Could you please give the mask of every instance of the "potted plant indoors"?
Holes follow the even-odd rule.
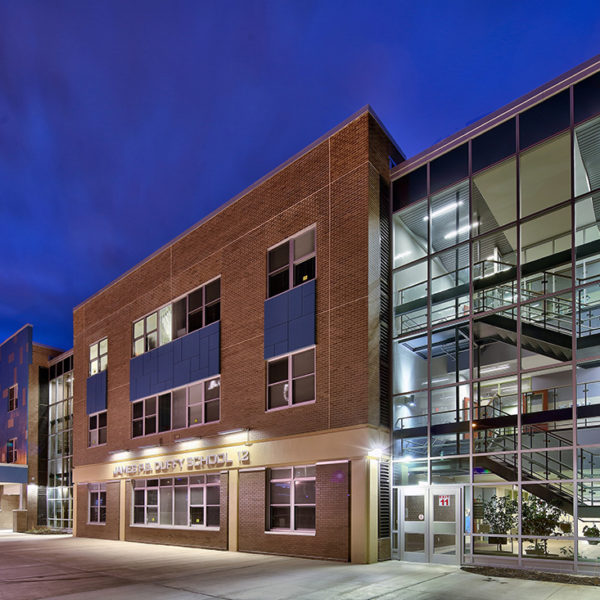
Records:
[[[497,545],[500,552],[500,546],[507,543],[507,539],[506,535],[510,530],[516,526],[516,518],[518,510],[518,502],[509,496],[494,496],[483,505],[483,513],[484,521],[489,525],[490,533],[499,535],[489,536],[489,543]]]
[[[583,535],[587,538],[600,538],[600,529],[594,524],[591,526],[584,526],[583,531]],[[589,545],[596,545],[600,544],[600,541],[596,540],[588,540]]]
[[[555,535],[560,536],[564,534],[560,524],[560,519],[565,514],[560,508],[556,507],[533,495],[529,495],[526,499],[525,496],[522,501],[522,531],[523,535],[529,535],[537,537],[527,540],[533,544],[524,550],[527,554],[540,555],[548,555],[548,539],[538,539],[537,536],[549,536]]]

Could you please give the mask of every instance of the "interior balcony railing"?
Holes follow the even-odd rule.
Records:
[[[542,422],[558,415],[556,411],[565,412],[564,416],[572,415],[572,400],[566,401],[560,387],[547,391],[548,403],[546,410],[523,414],[520,440],[521,456],[520,478],[516,451],[519,447],[515,395],[505,398],[495,397],[493,403],[473,407],[473,422],[469,422],[469,408],[440,411],[431,414],[430,434],[428,438],[428,414],[405,415],[395,419],[394,436],[405,455],[424,459],[427,455],[429,438],[431,456],[441,456],[468,453],[472,438],[476,470],[492,473],[508,481],[523,480],[531,492],[573,514],[573,484],[563,480],[573,480],[575,468],[588,479],[600,476],[600,454],[578,447],[575,466],[572,457],[572,427],[561,429],[555,422]],[[600,518],[600,486],[584,486],[578,486],[577,496],[580,518]],[[527,394],[523,394],[523,408],[527,407]],[[526,423],[529,417],[536,419],[538,423]],[[600,414],[600,404],[594,404],[595,411]],[[561,425],[570,425],[568,420]]]
[[[519,291],[516,280],[491,282],[511,270],[515,272],[515,267],[502,263],[497,263],[498,271],[474,280],[474,286],[477,290],[473,297],[472,306],[474,312],[488,312],[501,309],[521,299],[521,322],[527,326],[526,337],[546,339],[540,330],[559,333],[562,337],[553,339],[563,350],[555,358],[570,361],[570,338],[573,327],[573,310],[577,311],[575,324],[577,339],[585,338],[580,345],[588,346],[597,340],[591,337],[600,334],[600,302],[590,302],[585,290],[578,290],[574,304],[568,297],[546,295],[561,287],[556,281],[569,279],[560,274],[549,272],[537,273],[532,280],[536,284]],[[428,323],[426,288],[425,283],[421,282],[396,291],[395,318],[396,335],[427,328]],[[431,325],[469,315],[471,308],[469,297],[469,287],[466,282],[435,292],[431,297]],[[516,310],[510,310],[489,315],[490,319],[502,320],[502,323],[491,323],[500,328],[517,333]],[[451,278],[451,274],[436,277],[432,282],[432,289],[442,287],[441,283],[435,286],[433,281]],[[539,349],[534,346],[533,351]]]

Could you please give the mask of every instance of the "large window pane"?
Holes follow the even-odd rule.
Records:
[[[566,133],[521,154],[520,165],[521,216],[524,217],[563,201],[571,198],[570,169],[571,160],[570,139],[570,134]]]
[[[552,365],[571,360],[572,354],[572,293],[566,293],[532,302],[526,303],[521,306],[521,362],[524,369],[536,368],[546,365]]]
[[[430,162],[430,181],[431,193],[434,193],[461,179],[467,177],[468,173],[468,146],[466,143],[457,148]]]
[[[571,284],[571,210],[568,206],[521,224],[522,300],[534,299],[541,294],[548,294],[569,288]]]
[[[426,388],[428,379],[427,371],[428,339],[427,334],[422,336],[398,340],[393,343],[393,369],[394,393],[398,394]]]
[[[467,316],[470,308],[469,299],[469,244],[464,244],[453,249],[434,255],[430,260],[431,292],[431,325]]]
[[[516,126],[514,118],[497,126],[472,140],[472,169],[474,173],[494,164],[515,153],[516,149]]]
[[[403,207],[407,206],[427,195],[427,164],[393,182],[393,210],[396,211]]]
[[[427,255],[428,223],[427,201],[422,201],[397,213],[393,217],[393,266],[394,268],[414,261]]]
[[[516,194],[517,190],[516,169],[516,158],[511,158],[473,177],[472,195],[473,213],[473,220],[479,223],[478,228],[479,233],[484,233],[516,220]]]
[[[569,127],[570,119],[570,105],[569,90],[567,89],[536,105],[520,114],[519,118],[520,144],[521,150],[553,135],[558,132]]]
[[[473,278],[474,297],[473,302],[475,312],[485,312],[518,302],[517,275],[517,231],[514,227],[483,236],[472,242]]]
[[[575,122],[578,123],[595,115],[600,113],[600,73],[597,73],[574,85],[574,110]]]
[[[431,206],[429,218],[431,228],[430,251],[436,252],[469,239],[471,228],[469,216],[469,181],[464,181],[436,195],[431,198]],[[473,222],[473,227],[477,227],[477,222]]]
[[[577,342],[576,355],[578,359],[587,359],[600,356],[600,281],[579,289],[576,292],[577,306],[576,317],[576,328]]]
[[[464,323],[459,325],[434,331],[430,333],[431,343],[430,366],[430,384],[434,387],[467,380],[469,376],[469,323]]]
[[[600,278],[600,193],[581,199],[575,203],[575,215],[576,231],[575,235],[576,255],[576,285],[582,285]]]
[[[423,329],[427,326],[427,261],[421,261],[412,266],[395,271],[393,279],[394,323],[394,331],[395,335],[403,334],[414,330]]]
[[[473,321],[473,364],[474,370],[473,377],[482,378],[506,375],[516,370],[518,357],[517,348],[517,329],[516,308],[503,311],[492,313],[479,317]]]

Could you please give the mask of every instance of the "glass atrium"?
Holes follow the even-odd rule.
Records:
[[[423,561],[533,564],[540,561],[560,561],[558,568],[581,571],[600,566],[600,205],[600,74],[596,74],[550,97],[430,161],[420,162],[393,182],[393,383],[394,405],[393,450],[393,550],[396,557]]]

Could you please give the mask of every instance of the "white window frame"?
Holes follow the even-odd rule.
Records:
[[[104,414],[107,420],[107,410],[106,409],[88,415],[88,447],[95,447],[99,446],[106,445],[107,441],[99,442],[101,429],[106,431],[105,435],[107,435],[107,424],[101,428],[100,423],[100,416]],[[91,419],[96,416],[96,427],[94,428],[91,427]],[[94,441],[91,440],[94,438]]]
[[[290,353],[271,358],[267,361],[266,370],[266,411],[268,412],[287,409],[296,406],[303,406],[316,402],[316,346],[309,346]],[[270,388],[282,384],[284,380],[271,383],[269,380],[269,367],[272,363],[287,360],[287,405],[272,407],[270,406],[269,395]],[[313,376],[313,399],[297,403],[293,403],[293,381]],[[313,351],[313,368],[312,373],[307,374],[296,377],[293,377],[293,357],[311,350]]]
[[[131,513],[130,526],[138,527],[180,529],[194,529],[216,531],[220,530],[220,520],[222,512],[221,503],[221,488],[220,473],[200,473],[181,477],[177,476],[132,480]],[[174,525],[175,515],[175,492],[177,488],[187,490],[187,504],[186,525]],[[173,490],[171,497],[171,524],[160,523],[161,511],[161,498],[160,489],[169,489]],[[208,508],[219,507],[219,525],[206,525]],[[191,523],[190,509],[203,507],[203,524],[195,524]],[[191,504],[192,489],[198,489],[203,488],[203,504]],[[208,497],[207,488],[218,489],[217,493],[219,500],[219,504],[208,503]],[[135,522],[135,508],[143,508],[144,514],[144,523]],[[148,507],[156,510],[157,522],[148,522]],[[157,503],[148,505],[148,491],[156,491]],[[143,491],[143,504],[136,504],[136,491]],[[176,485],[174,481],[186,479],[186,485]],[[156,482],[156,485],[147,486],[151,482]],[[170,479],[171,483],[167,483]]]
[[[87,523],[97,525],[106,525],[106,483],[90,483],[88,486],[88,518]],[[92,508],[96,507],[97,513],[97,518],[92,520]],[[104,520],[101,519],[101,508],[104,508]],[[96,498],[97,504],[93,505]]]
[[[267,485],[268,498],[267,531],[274,532],[301,533],[316,533],[316,465],[303,465],[290,467],[285,466],[269,469]],[[307,529],[302,529],[296,528],[295,519],[295,507],[313,508],[315,512],[315,528]],[[296,503],[295,495],[296,491],[295,481],[302,482],[314,482],[315,488],[315,503]],[[288,483],[290,490],[290,500],[289,504],[273,503],[271,502],[271,483]],[[277,527],[273,527],[271,523],[271,508],[278,507],[289,508],[290,514],[289,518],[290,524],[290,528]],[[272,472],[281,469],[289,469],[291,477],[273,477]],[[296,475],[296,470],[314,468],[314,475],[307,476],[302,474]]]
[[[103,371],[107,369],[108,363],[108,339],[106,336],[96,342],[89,345],[89,370],[88,375],[91,376]]]
[[[149,436],[165,433],[169,431],[180,431],[192,427],[197,427],[203,425],[219,423],[221,418],[221,375],[215,376],[196,381],[189,384],[168,390],[136,400],[131,403],[132,408],[131,417],[131,439],[138,439]],[[183,389],[186,391],[185,411],[185,424],[183,427],[173,428],[173,393]],[[160,406],[159,397],[166,394],[171,394],[171,428],[163,430],[159,430],[160,422]],[[208,402],[218,402],[219,410],[219,418],[215,420],[206,421],[206,406]],[[213,381],[218,381],[219,393],[217,398],[206,400],[206,385]],[[190,408],[202,405],[202,422],[194,423],[190,423]],[[201,400],[191,403],[191,393],[190,389],[197,386],[201,386]],[[156,398],[156,412],[146,415],[146,401],[153,398]],[[155,431],[151,433],[146,433],[146,418],[151,418],[155,416],[156,424]],[[134,405],[141,403],[143,408],[142,416],[134,419],[133,415]],[[142,434],[133,436],[133,424],[138,421],[142,421]]]
[[[14,384],[13,386],[9,387],[8,392],[8,412],[15,411],[18,407],[18,384]]]
[[[156,348],[186,335],[191,332],[189,328],[189,318],[190,314],[196,314],[202,310],[202,327],[192,330],[196,331],[206,326],[206,310],[218,304],[220,307],[221,297],[221,289],[219,286],[219,298],[206,304],[206,287],[218,280],[222,277],[218,275],[193,289],[135,320],[132,324],[131,331],[132,335],[131,350],[131,357],[139,356]],[[171,319],[173,319],[174,310],[174,306],[184,298],[186,301],[186,314],[185,332],[178,335],[173,335],[173,331],[164,339],[161,333],[160,322],[161,312],[171,306]],[[202,289],[202,306],[194,310],[190,313],[189,308],[189,296]],[[155,315],[157,324],[156,329],[148,329],[146,320]],[[156,332],[156,346],[150,348],[148,342],[149,336]],[[141,334],[136,336],[135,329],[140,322],[143,326],[143,330]],[[136,352],[136,342],[143,340],[143,350]],[[220,309],[219,307],[219,318],[208,324],[210,324],[220,321]]]
[[[267,264],[266,269],[267,273],[266,292],[266,297],[269,299],[277,296],[312,280],[317,278],[316,249],[317,245],[316,226],[314,224],[308,227],[267,249]],[[295,241],[310,230],[313,230],[314,244],[313,251],[304,255],[296,260],[294,256]],[[295,267],[311,259],[315,257],[315,276],[294,286],[294,279]],[[269,253],[287,243],[289,244],[288,251],[288,260],[287,264],[273,271],[269,271]],[[288,271],[288,288],[276,294],[270,295],[269,290],[269,284],[271,276],[283,272],[286,268]]]

